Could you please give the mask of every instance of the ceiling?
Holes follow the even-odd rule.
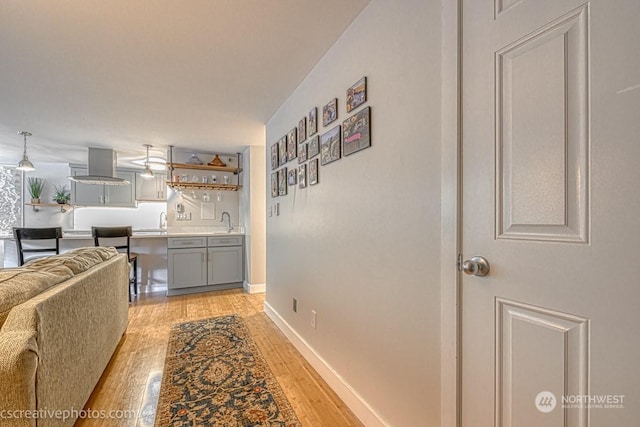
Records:
[[[165,152],[168,145],[207,151],[235,152],[240,147],[264,144],[264,124],[366,5],[370,0],[107,0],[2,0],[0,6],[0,163],[13,164],[20,159],[23,138],[16,133],[25,129],[34,135],[28,139],[29,158],[35,162],[59,161],[86,162],[88,146],[117,149],[120,163],[144,156],[144,143],[153,144],[152,154]]]

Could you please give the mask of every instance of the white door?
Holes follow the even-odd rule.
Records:
[[[576,426],[626,427],[640,424],[640,145],[640,0],[463,0],[462,17],[463,259],[482,255],[490,264],[490,273],[485,277],[462,274],[462,424],[466,427],[499,426],[527,427]]]

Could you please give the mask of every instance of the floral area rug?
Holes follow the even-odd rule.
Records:
[[[242,318],[234,315],[172,325],[169,341],[155,423],[156,427],[176,426],[215,427],[258,426],[281,427],[297,427],[301,426],[291,406],[251,336]]]

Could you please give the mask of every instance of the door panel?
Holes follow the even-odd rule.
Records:
[[[640,54],[636,45],[640,35],[640,2],[633,0],[606,1],[542,0],[464,0],[462,14],[462,164],[463,197],[462,246],[465,260],[480,254],[492,264],[487,277],[463,276],[461,300],[462,426],[632,426],[640,421],[640,381],[638,377],[640,311],[635,306],[640,299],[640,287],[635,270],[640,232],[640,199],[637,186],[640,181],[640,119]],[[576,398],[587,394],[593,398],[614,400],[611,406],[574,403]],[[549,410],[552,395],[557,406]]]

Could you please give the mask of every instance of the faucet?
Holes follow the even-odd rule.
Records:
[[[159,228],[162,230],[167,228],[167,216],[166,212],[161,212],[160,215],[160,219]]]
[[[226,215],[228,219],[228,223],[227,230],[228,233],[232,231],[233,227],[231,223],[230,213],[226,212],[226,211],[222,213],[220,222],[224,222],[224,219],[225,215]]]

